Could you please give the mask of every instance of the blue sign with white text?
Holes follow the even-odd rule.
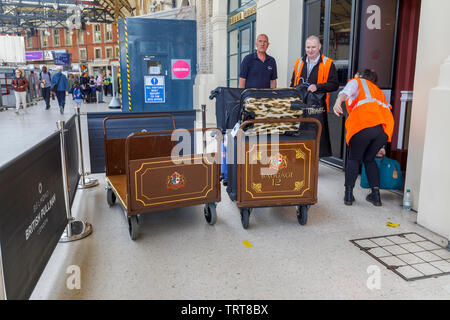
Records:
[[[146,76],[145,79],[145,103],[165,103],[165,85],[164,76]]]

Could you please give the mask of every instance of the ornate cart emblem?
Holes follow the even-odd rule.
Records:
[[[168,189],[177,189],[185,187],[185,180],[184,176],[178,173],[179,172],[175,172],[170,176],[168,176],[167,183],[166,185]]]
[[[283,154],[278,153],[270,158],[270,169],[278,170],[287,168],[287,157],[282,155]]]

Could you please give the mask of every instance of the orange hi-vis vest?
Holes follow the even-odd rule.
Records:
[[[391,142],[394,126],[394,119],[391,111],[392,107],[386,100],[384,93],[374,84],[367,80],[360,78],[355,79],[358,83],[359,90],[358,97],[351,102],[349,97],[345,102],[347,109],[349,115],[345,123],[345,127],[347,132],[346,139],[348,145],[353,135],[364,129],[376,126],[381,124],[385,133],[388,137],[388,142]]]
[[[332,59],[327,57],[322,54],[322,62],[319,63],[318,77],[317,84],[322,84],[327,83],[331,66],[333,62],[333,60]],[[295,73],[295,77],[294,86],[300,85],[300,81],[301,75],[304,65],[303,56],[296,61],[294,69]],[[327,111],[328,113],[329,111],[329,104],[330,94],[328,93],[326,97]]]

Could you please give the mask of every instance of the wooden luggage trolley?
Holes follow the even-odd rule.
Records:
[[[271,119],[262,119],[246,120],[240,127],[237,139],[237,155],[238,159],[236,184],[237,198],[237,205],[240,210],[242,224],[244,229],[248,229],[250,213],[254,207],[296,206],[298,222],[302,225],[307,224],[308,211],[309,207],[317,202],[318,172],[319,150],[321,130],[321,125],[318,120],[309,118],[283,118]],[[253,124],[268,124],[270,123],[314,123],[318,128],[314,131],[302,131],[296,136],[276,141],[258,142],[251,142],[242,130]],[[273,154],[273,149],[278,152]]]
[[[216,202],[220,202],[220,165],[218,161],[211,161],[216,155],[212,154],[190,152],[190,154],[184,154],[174,159],[171,156],[172,149],[178,143],[171,139],[173,130],[160,131],[138,132],[132,133],[126,138],[108,138],[107,123],[126,118],[144,118],[167,117],[171,118],[174,130],[176,128],[173,116],[169,114],[163,115],[128,116],[106,117],[103,122],[103,129],[105,148],[107,191],[107,201],[110,206],[114,205],[118,197],[128,222],[130,237],[134,240],[138,237],[139,227],[139,214],[204,204],[204,215],[207,222],[212,225],[217,221]],[[221,136],[219,129],[191,129],[187,130],[191,136],[200,131],[213,130],[218,132],[217,138],[217,157],[220,150]]]

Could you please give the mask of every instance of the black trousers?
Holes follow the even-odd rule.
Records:
[[[42,95],[46,104],[46,109],[50,108],[50,91],[51,87],[44,87],[46,88],[41,88]]]
[[[364,164],[370,188],[379,187],[379,175],[378,168],[374,159],[381,147],[386,144],[388,138],[381,125],[364,129],[363,129],[352,137],[349,144],[349,151],[346,168],[345,177],[345,186],[349,186],[354,187],[357,178],[359,174],[359,168],[362,161]]]

